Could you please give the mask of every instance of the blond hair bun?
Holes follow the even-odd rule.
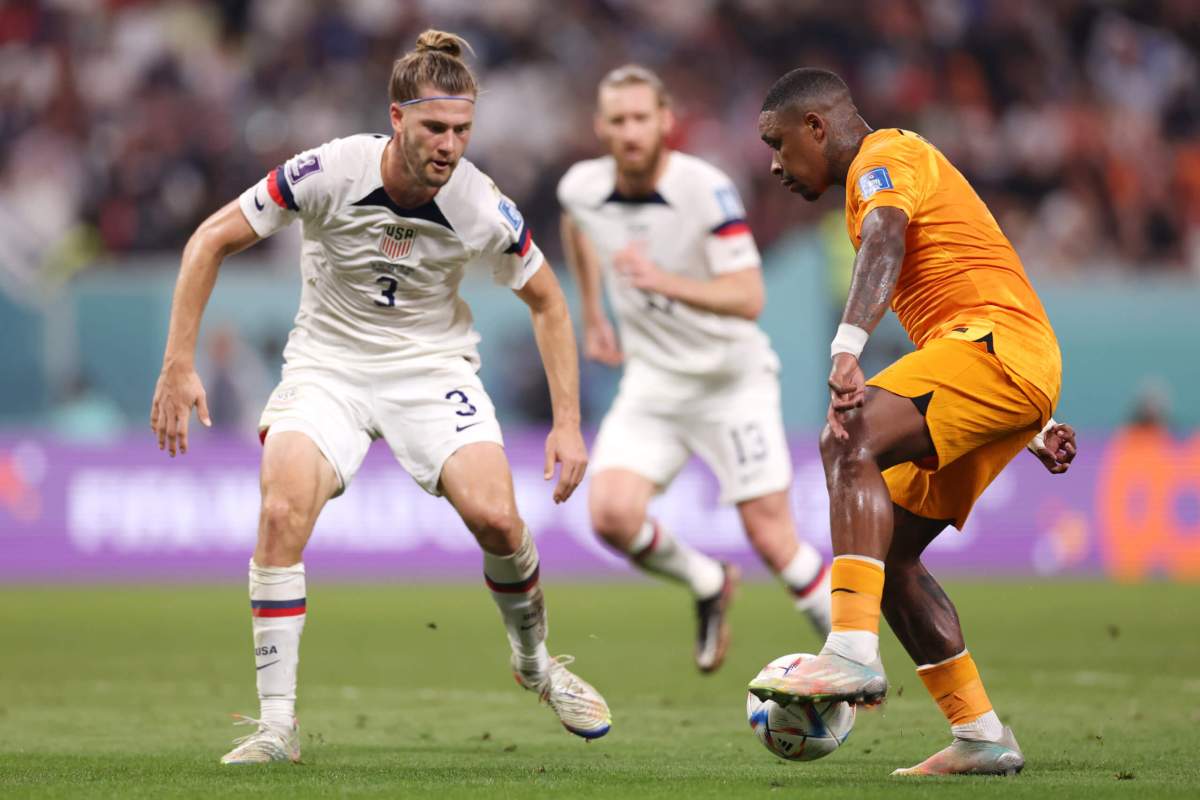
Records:
[[[437,52],[444,53],[454,58],[461,59],[464,51],[474,52],[469,43],[463,38],[455,34],[434,29],[428,29],[418,36],[415,49],[415,53],[430,52]]]

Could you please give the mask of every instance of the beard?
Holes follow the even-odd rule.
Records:
[[[422,156],[418,145],[404,141],[401,145],[401,153],[408,171],[418,185],[428,188],[439,188],[445,185],[452,175],[457,164],[457,160],[449,162],[449,168],[442,172],[436,171],[431,159],[427,159]]]
[[[659,162],[665,149],[663,141],[659,139],[653,147],[635,157],[623,156],[616,156],[618,168],[620,172],[635,178],[643,178],[653,173]]]

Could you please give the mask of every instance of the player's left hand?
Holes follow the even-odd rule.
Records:
[[[861,407],[865,401],[865,377],[857,359],[848,353],[839,353],[834,356],[828,384],[831,392],[831,401],[827,415],[827,420],[834,435],[838,440],[845,441],[850,437],[841,420],[841,415],[848,411]]]
[[[665,272],[646,256],[637,242],[632,242],[614,255],[613,264],[617,271],[627,279],[634,288],[649,292],[662,293]]]
[[[1057,424],[1044,433],[1041,445],[1035,447],[1031,446],[1031,450],[1051,474],[1061,474],[1066,472],[1077,454],[1076,433],[1070,425],[1064,424]]]
[[[583,479],[588,460],[587,450],[578,426],[555,425],[546,440],[545,455],[544,479],[548,481],[553,479],[555,464],[561,464],[558,482],[554,490],[553,499],[556,504],[564,503],[579,485]]]

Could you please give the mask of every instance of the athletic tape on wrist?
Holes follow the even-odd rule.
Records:
[[[869,332],[857,326],[843,323],[839,325],[837,333],[831,344],[831,358],[840,353],[848,353],[858,360],[869,338]]]
[[[1044,448],[1045,444],[1044,438],[1047,433],[1058,424],[1052,417],[1045,427],[1037,434],[1033,438],[1027,446],[1027,449],[1036,454],[1040,449]]]

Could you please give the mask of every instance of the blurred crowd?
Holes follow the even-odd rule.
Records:
[[[769,154],[757,137],[755,122],[764,91],[780,73],[799,65],[829,66],[847,78],[869,125],[911,128],[931,139],[972,179],[1035,274],[1064,276],[1127,271],[1200,272],[1200,19],[1195,0],[1141,0],[1133,4],[1080,0],[607,0],[330,0],[171,0],[12,0],[0,4],[0,225],[8,260],[44,270],[71,270],[99,257],[179,250],[198,221],[295,152],[341,134],[387,130],[387,83],[392,63],[428,25],[455,30],[471,42],[484,89],[469,155],[519,204],[550,251],[557,233],[554,185],[571,162],[597,153],[590,122],[596,80],[608,69],[632,59],[659,70],[672,92],[680,122],[674,144],[720,164],[739,184],[764,247],[795,225],[815,225],[840,212],[837,197],[812,206],[785,195],[767,173]]]

